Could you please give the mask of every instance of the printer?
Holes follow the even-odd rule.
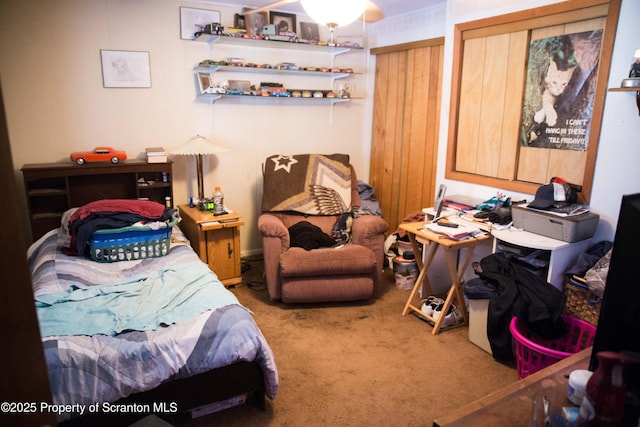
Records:
[[[530,232],[566,242],[575,242],[591,238],[595,234],[599,219],[599,215],[591,212],[587,212],[576,215],[561,216],[528,208],[526,206],[512,205],[512,215],[514,227]]]

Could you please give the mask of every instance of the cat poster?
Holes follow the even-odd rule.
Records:
[[[520,146],[583,151],[587,150],[602,39],[602,29],[532,40],[530,43],[520,140]]]

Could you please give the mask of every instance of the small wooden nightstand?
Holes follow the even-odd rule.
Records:
[[[197,208],[192,208],[187,205],[179,205],[179,211],[182,218],[180,226],[186,236],[190,241],[191,245],[202,261],[208,264],[210,269],[214,272],[225,286],[242,283],[241,270],[240,236],[239,229],[244,223],[238,214],[234,213],[218,216],[214,216],[212,212],[201,211]]]

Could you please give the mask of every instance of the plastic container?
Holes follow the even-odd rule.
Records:
[[[393,269],[395,280],[395,287],[402,290],[412,290],[418,276],[418,270],[414,255],[412,251],[405,251],[402,256],[393,257]]]
[[[564,337],[554,340],[546,340],[531,333],[518,321],[517,317],[513,317],[510,324],[510,331],[514,339],[514,346],[518,375],[520,379],[524,378],[558,361],[568,357],[592,345],[595,335],[596,327],[588,322],[563,314],[562,318],[567,327],[568,332]]]
[[[89,240],[90,258],[94,261],[102,263],[109,263],[123,261],[138,260],[163,256],[169,253],[170,247],[170,240],[173,227],[181,220],[176,211],[171,219],[158,229],[153,229],[147,226],[132,226],[114,229],[103,229],[95,231]]]
[[[212,197],[214,205],[214,215],[221,215],[225,213],[224,204],[224,196],[220,186],[216,186]]]
[[[568,389],[567,396],[570,401],[576,405],[580,406],[584,397],[587,383],[589,379],[593,373],[588,370],[578,369],[580,370],[575,370],[570,373],[568,381]]]
[[[169,252],[170,246],[170,239],[173,227],[169,226],[156,230],[149,229],[145,230],[135,230],[131,227],[119,229],[113,229],[103,233],[95,232],[89,242],[91,259],[96,262],[105,263],[134,260],[138,260],[163,256]]]

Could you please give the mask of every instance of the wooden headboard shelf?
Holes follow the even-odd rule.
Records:
[[[140,160],[129,160],[118,164],[100,163],[77,165],[69,162],[61,163],[26,164],[22,168],[32,236],[34,241],[50,230],[59,226],[62,214],[67,210],[97,200],[110,198],[133,199],[143,198],[165,204],[173,201],[172,162],[164,163],[150,163]]]

